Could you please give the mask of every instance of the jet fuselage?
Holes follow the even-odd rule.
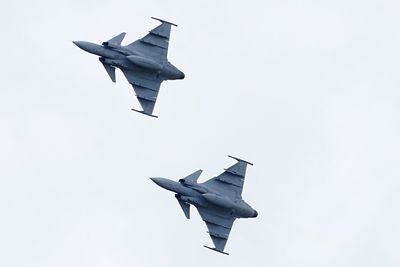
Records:
[[[164,178],[151,178],[151,180],[161,187],[165,189],[176,193],[176,197],[181,200],[193,205],[197,207],[199,206],[209,208],[214,208],[224,210],[228,210],[233,217],[240,218],[250,218],[257,217],[258,215],[257,211],[253,209],[250,205],[240,198],[235,199],[225,196],[218,194],[214,192],[209,188],[201,184],[195,183],[186,184],[183,182],[177,182]]]
[[[155,73],[164,80],[171,80],[182,79],[185,77],[184,73],[167,61],[163,62],[159,62],[143,55],[139,52],[120,45],[104,43],[100,45],[94,43],[83,41],[74,41],[73,43],[86,52],[100,56],[100,61],[107,64],[123,69],[130,69],[134,70],[143,69]]]

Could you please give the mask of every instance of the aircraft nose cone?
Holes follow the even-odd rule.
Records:
[[[158,185],[160,185],[161,181],[160,182],[160,178],[150,178],[152,181]]]
[[[80,48],[82,47],[82,42],[80,41],[72,41],[74,44]]]
[[[151,180],[159,186],[163,188],[168,190],[172,190],[172,192],[175,187],[174,186],[174,182],[170,180],[165,178],[153,177],[152,176]]]
[[[93,53],[91,52],[93,52],[92,45],[91,43],[84,41],[73,41],[73,43],[81,49],[87,52]]]
[[[159,186],[165,188],[167,184],[167,179],[163,178],[152,177],[151,179],[150,177],[151,180]]]
[[[185,78],[185,75],[182,71],[180,74],[180,77],[178,78],[183,79]]]

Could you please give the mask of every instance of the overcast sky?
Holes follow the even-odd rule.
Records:
[[[399,267],[400,205],[400,65],[399,2],[386,0],[366,1],[128,1],[27,0],[21,1],[3,1],[0,12],[1,45],[0,138],[0,266],[15,267],[197,266],[352,267]],[[179,24],[171,33],[169,60],[187,74],[184,80],[163,82],[155,110],[156,119],[133,112],[129,108],[141,108],[121,71],[117,71],[117,84],[112,83],[96,57],[81,50],[73,44],[72,40],[84,40],[101,43],[125,30],[125,45],[141,37],[158,24],[151,16],[159,17]],[[201,247],[212,243],[197,212],[192,208],[192,220],[186,220],[173,194],[158,187],[147,177],[158,176],[176,180],[202,168],[201,182],[218,174],[234,163],[228,153],[255,163],[248,168],[243,198],[259,212],[259,218],[236,220],[225,250],[232,255],[226,256]]]

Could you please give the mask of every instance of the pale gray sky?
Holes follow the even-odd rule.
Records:
[[[0,18],[2,56],[0,104],[0,266],[15,267],[198,266],[353,267],[399,267],[400,141],[400,66],[399,1],[197,1],[49,1],[33,1],[9,1],[2,4]],[[72,44],[71,40],[86,40],[100,43],[123,31],[127,32],[124,44],[136,40],[158,24],[150,16],[160,17],[178,24],[172,31],[169,60],[186,73],[186,80],[163,82],[155,111],[160,119],[153,119],[129,110],[139,105],[121,72],[117,72],[117,83],[113,84],[95,56],[87,54]],[[237,220],[225,249],[232,254],[227,257],[203,248],[204,244],[212,244],[197,211],[192,210],[192,219],[187,221],[172,194],[162,190],[149,180],[149,175],[178,179],[200,168],[204,170],[201,180],[208,179],[234,163],[226,154],[238,156],[255,163],[248,170],[243,196],[260,214],[257,219]]]

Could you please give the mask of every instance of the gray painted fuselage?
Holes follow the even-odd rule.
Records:
[[[219,194],[212,189],[200,183],[192,183],[178,182],[164,178],[151,178],[151,180],[161,187],[165,189],[176,193],[176,198],[195,206],[196,207],[203,207],[209,209],[213,209],[224,212],[229,212],[232,217],[239,218],[253,218],[258,216],[258,212],[254,209],[241,198],[232,198]]]
[[[184,73],[177,68],[168,61],[157,61],[144,55],[139,51],[134,50],[121,45],[105,43],[101,45],[85,41],[75,41],[73,43],[86,52],[100,56],[100,61],[121,69],[134,70],[142,69],[145,71],[155,72],[162,80],[171,80],[182,79],[185,77]]]

